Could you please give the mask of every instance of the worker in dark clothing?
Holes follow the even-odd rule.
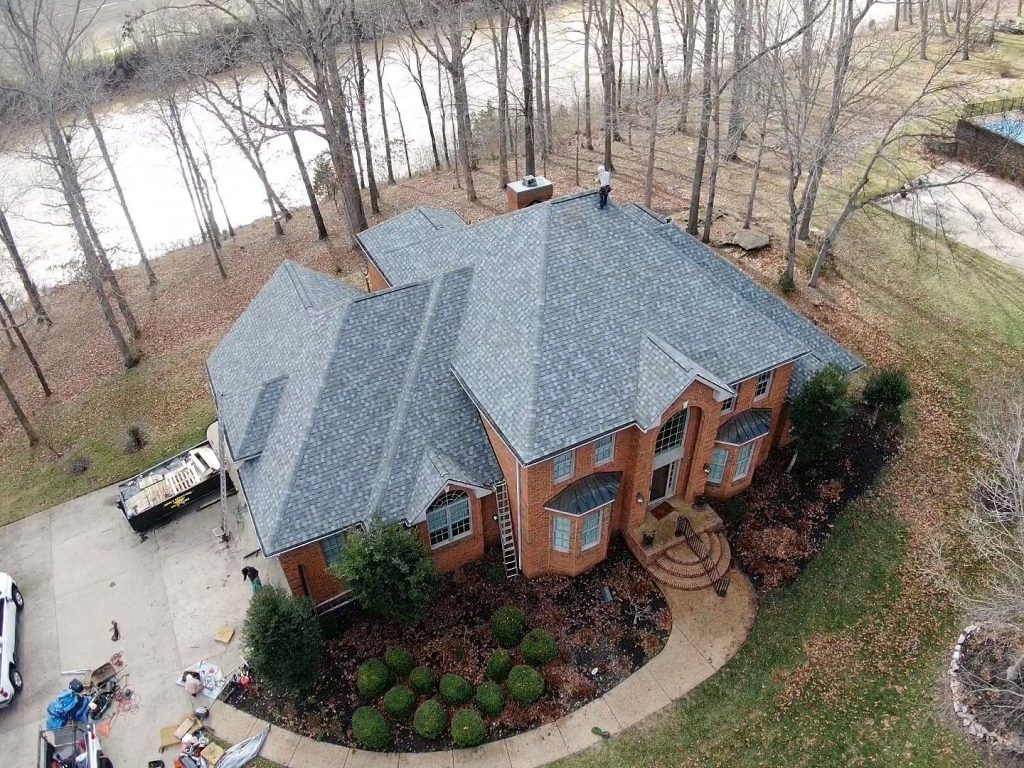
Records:
[[[262,587],[262,583],[259,574],[258,570],[251,566],[245,566],[242,570],[243,581],[248,580],[250,581],[252,587],[253,593],[257,592]]]
[[[606,169],[604,165],[600,165],[598,169],[598,173],[596,180],[599,185],[599,198],[600,202],[599,206],[602,210],[606,206],[611,189],[611,173]]]

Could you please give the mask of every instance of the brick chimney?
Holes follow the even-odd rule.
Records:
[[[526,176],[522,180],[511,182],[506,186],[507,202],[507,211],[513,211],[528,207],[531,205],[551,199],[553,194],[553,186],[552,182],[542,177]]]

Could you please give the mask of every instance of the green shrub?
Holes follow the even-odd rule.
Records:
[[[359,666],[356,677],[357,687],[361,695],[368,698],[376,698],[385,692],[391,684],[392,676],[386,664],[378,659],[372,659]]]
[[[554,637],[548,632],[542,629],[535,629],[526,634],[520,646],[520,650],[524,659],[530,664],[536,667],[545,666],[558,658],[558,648]]]
[[[446,674],[440,679],[439,691],[442,698],[449,703],[455,705],[459,705],[468,701],[473,694],[473,689],[469,682],[464,678],[458,675],[452,674]]]
[[[439,582],[435,565],[418,533],[397,523],[385,523],[375,517],[366,532],[356,531],[347,538],[341,558],[330,566],[331,572],[349,587],[357,603],[366,611],[408,623],[415,622],[422,617],[426,605],[436,592]]]
[[[290,692],[307,690],[316,679],[319,666],[322,636],[312,601],[308,598],[295,598],[276,585],[267,585],[254,594],[248,608],[244,624],[244,638],[245,654],[255,676],[273,689]]]
[[[476,689],[475,702],[480,711],[485,715],[492,717],[497,716],[503,709],[505,702],[504,696],[499,685],[493,682],[485,682]]]
[[[440,738],[445,732],[447,725],[447,714],[445,709],[437,700],[429,699],[421,704],[416,710],[413,721],[413,727],[417,734],[423,738],[432,740]]]
[[[510,652],[504,649],[499,649],[492,654],[488,661],[486,671],[486,676],[490,679],[500,683],[506,679],[513,666],[512,658]]]
[[[388,713],[397,719],[401,720],[405,720],[412,714],[416,704],[416,696],[412,689],[403,685],[396,685],[387,691],[384,696],[382,702],[383,706]]]
[[[394,674],[397,677],[404,678],[408,676],[414,667],[414,663],[413,658],[409,651],[402,647],[398,646],[388,647],[385,652],[384,657],[384,662]]]
[[[422,694],[431,694],[435,691],[436,683],[434,673],[426,666],[415,667],[410,673],[408,677],[409,683],[415,692]]]
[[[372,707],[362,706],[354,712],[352,720],[352,728],[355,738],[368,749],[379,750],[391,743],[391,731],[388,723],[382,714]]]
[[[874,372],[869,378],[863,392],[864,401],[883,419],[893,424],[901,422],[903,406],[912,398],[913,394],[908,375],[903,368],[885,368]]]
[[[499,645],[504,648],[514,648],[521,640],[526,630],[527,625],[525,616],[521,610],[514,606],[506,605],[495,611],[491,618],[491,627]]]
[[[800,459],[805,461],[826,458],[834,453],[844,434],[852,408],[847,393],[847,374],[837,365],[829,364],[808,381],[793,402],[790,415],[794,435],[799,439],[798,450]]]
[[[538,700],[544,691],[544,680],[541,674],[534,668],[524,665],[517,665],[510,672],[506,684],[509,696],[516,701],[522,704],[530,704]]]
[[[452,743],[459,748],[473,747],[482,743],[486,737],[486,727],[481,717],[476,711],[469,709],[464,709],[457,712],[452,720],[451,727]]]

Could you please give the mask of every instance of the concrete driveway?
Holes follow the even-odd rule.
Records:
[[[38,730],[46,719],[46,706],[72,679],[59,671],[97,667],[119,651],[126,662],[127,686],[137,692],[141,703],[137,711],[118,714],[102,746],[117,768],[138,768],[157,757],[159,727],[176,723],[197,705],[176,682],[185,666],[204,659],[219,664],[227,674],[239,663],[239,635],[227,647],[213,640],[218,627],[228,623],[240,631],[252,590],[240,575],[244,556],[257,548],[249,521],[237,518],[238,496],[229,499],[227,525],[233,536],[228,546],[217,541],[212,529],[222,524],[219,503],[204,510],[193,509],[150,534],[145,542],[131,530],[114,504],[114,490],[109,487],[0,529],[0,569],[14,576],[27,602],[19,628],[20,666],[26,689],[13,705],[0,713],[0,765],[22,768],[35,765]],[[279,566],[257,555],[243,561],[258,568],[265,583],[284,583]],[[111,621],[119,623],[120,641],[111,642]]]

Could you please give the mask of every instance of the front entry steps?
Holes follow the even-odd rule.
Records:
[[[728,572],[731,562],[731,551],[728,541],[720,530],[709,530],[698,535],[708,548],[708,561],[714,565],[710,570],[701,560],[685,540],[659,554],[647,567],[656,581],[669,588],[691,591],[707,589]]]

